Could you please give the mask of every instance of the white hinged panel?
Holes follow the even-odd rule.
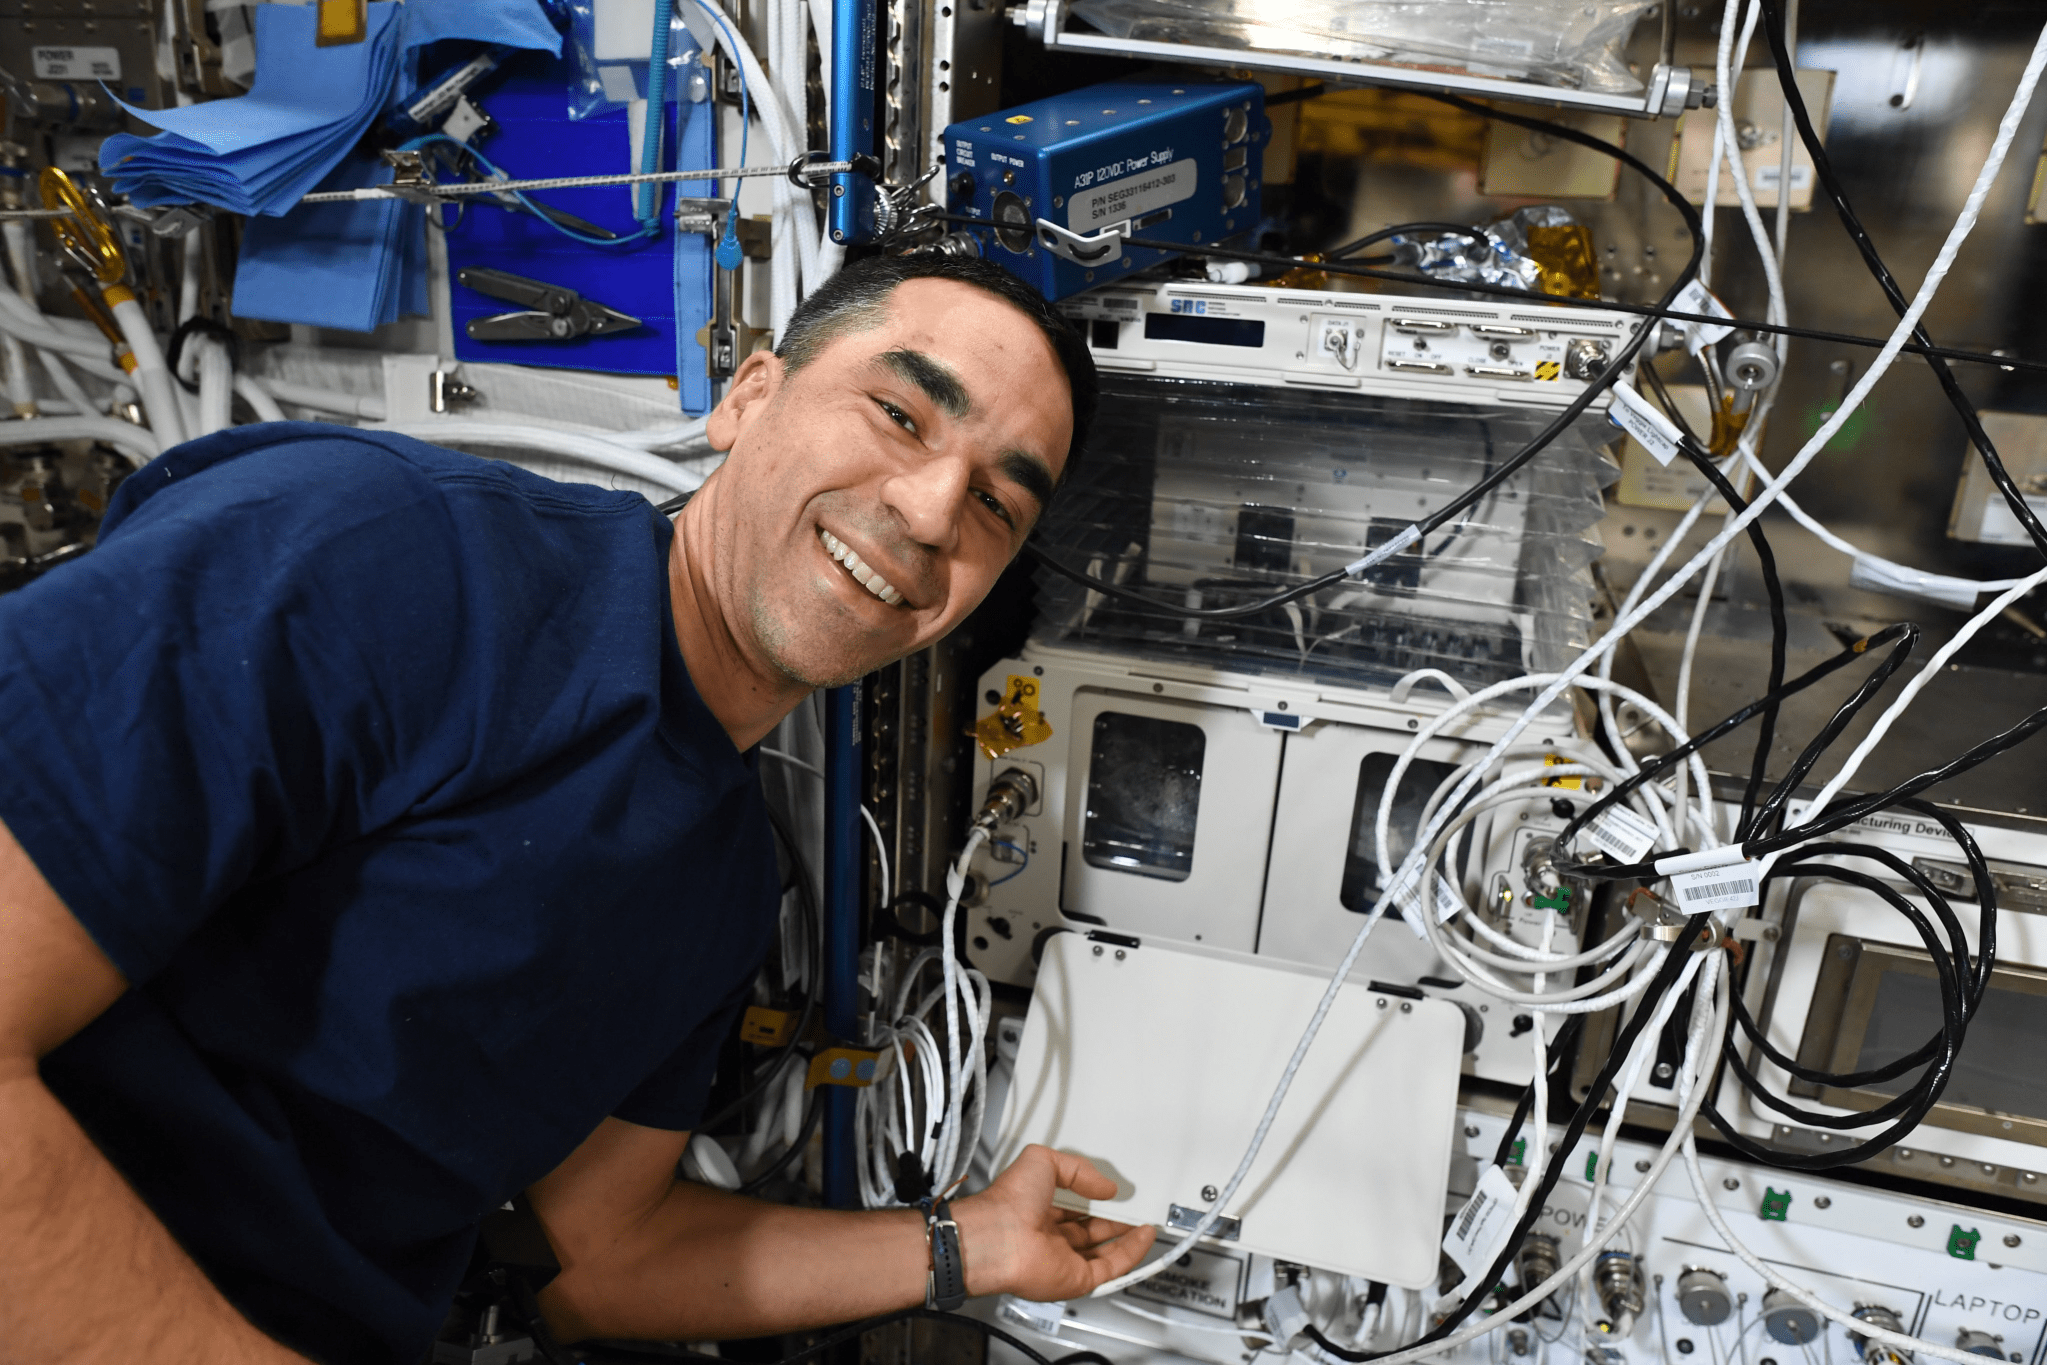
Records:
[[[1326,974],[1202,947],[1143,940],[1135,948],[1064,933],[1047,942],[997,1145],[997,1169],[1031,1141],[1085,1156],[1119,1182],[1117,1198],[1092,1203],[1095,1212],[1124,1221],[1166,1223],[1173,1205],[1201,1211],[1204,1186],[1222,1187],[1240,1160],[1272,1089],[1325,989]],[[1413,1289],[1434,1281],[1455,1126],[1463,1015],[1444,1001],[1403,999],[1347,982],[1307,1055],[1247,1180],[1223,1213],[1241,1221],[1239,1236],[1225,1245]]]

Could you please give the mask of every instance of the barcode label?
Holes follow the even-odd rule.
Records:
[[[1610,857],[1623,864],[1639,863],[1655,845],[1657,830],[1648,820],[1625,806],[1616,805],[1601,813],[1585,831],[1596,846]]]
[[[1758,903],[1758,881],[1752,860],[1740,864],[1704,869],[1674,875],[1670,878],[1673,895],[1680,909],[1688,914],[1709,910],[1744,908]]]
[[[1695,279],[1673,299],[1672,308],[1679,311],[1716,316],[1733,320],[1733,316],[1720,301]],[[1707,346],[1716,345],[1735,330],[1730,326],[1695,322],[1681,324],[1687,336],[1686,347],[1694,356]]]
[[[1416,878],[1427,874],[1418,872],[1415,877],[1404,879],[1394,893],[1394,903],[1401,908],[1403,918],[1418,938],[1426,939],[1426,932],[1421,923],[1421,898],[1415,883]],[[1433,904],[1438,922],[1446,923],[1465,911],[1466,906],[1450,880],[1440,875],[1431,878]]]
[[[1483,1173],[1470,1200],[1453,1220],[1441,1248],[1464,1272],[1467,1278],[1484,1270],[1497,1255],[1500,1245],[1511,1228],[1510,1217],[1516,1197],[1516,1189],[1498,1165],[1490,1165]]]

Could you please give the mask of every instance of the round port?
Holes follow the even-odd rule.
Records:
[[[1030,248],[1032,236],[1032,222],[1030,213],[1021,196],[1006,190],[996,195],[992,208],[992,217],[995,223],[994,235],[1001,246],[1012,253],[1022,254]]]
[[[1692,1267],[1679,1276],[1676,1286],[1680,1309],[1686,1320],[1701,1326],[1716,1326],[1731,1317],[1733,1303],[1725,1278],[1715,1270]]]

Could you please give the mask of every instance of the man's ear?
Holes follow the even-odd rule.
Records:
[[[714,450],[729,451],[737,441],[742,431],[778,392],[786,373],[784,362],[770,350],[754,351],[741,363],[725,395],[707,417],[706,436]]]

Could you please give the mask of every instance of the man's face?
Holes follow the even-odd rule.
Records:
[[[721,561],[714,566],[720,598],[736,610],[730,624],[776,671],[807,686],[841,685],[941,638],[980,602],[1029,533],[1064,466],[1072,422],[1069,386],[1052,348],[1030,319],[985,291],[953,281],[922,279],[899,285],[882,326],[840,336],[794,374],[769,354],[751,356],[712,418],[708,436],[731,453],[718,474]]]

